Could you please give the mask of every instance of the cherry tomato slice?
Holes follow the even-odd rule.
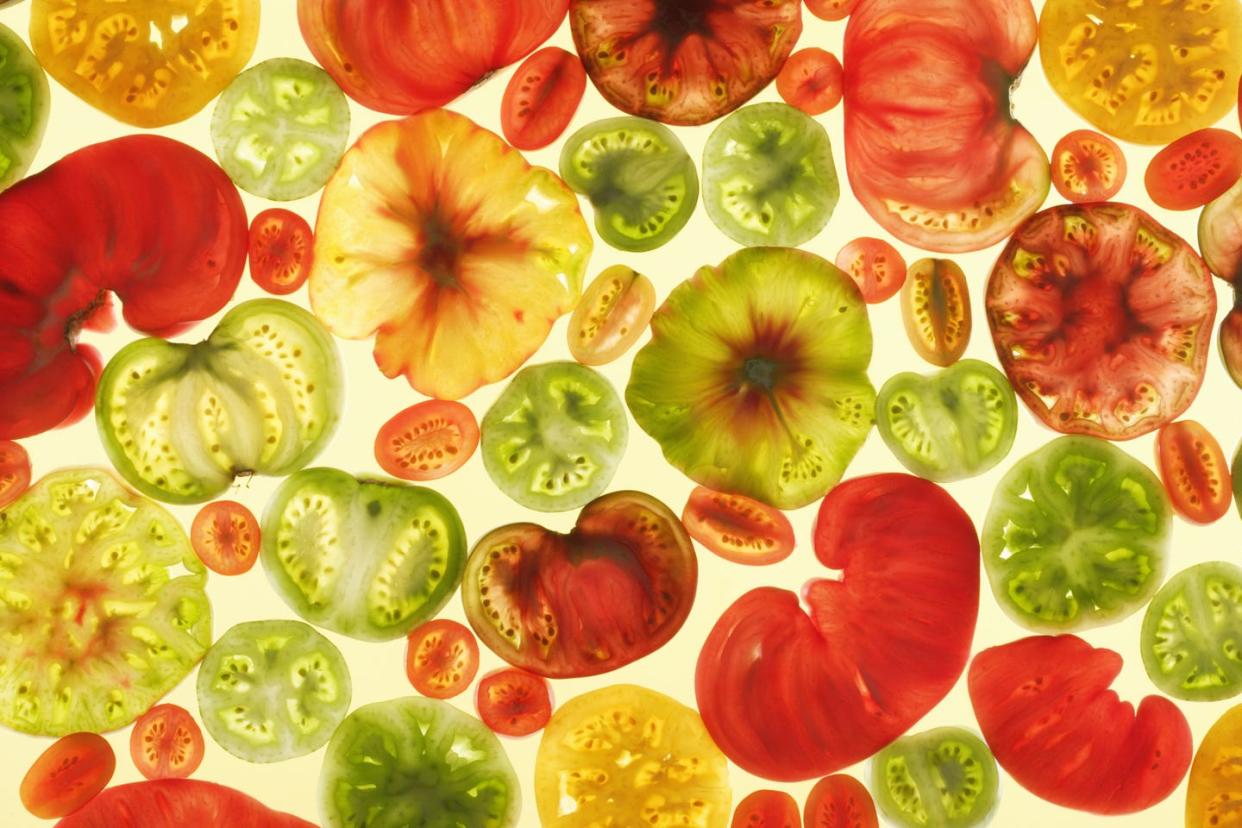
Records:
[[[792,525],[781,511],[744,495],[720,493],[698,485],[692,492],[683,511],[682,522],[688,534],[715,554],[732,562],[749,565],[766,565],[784,560],[792,553],[795,543]]]
[[[1198,422],[1191,420],[1182,420],[1165,425],[1158,433],[1156,450],[1159,473],[1174,508],[1181,516],[1193,522],[1204,524],[1216,521],[1228,511],[1232,501],[1229,469],[1223,452],[1217,440]]]
[[[850,275],[859,288],[865,302],[873,304],[885,301],[901,289],[907,277],[906,263],[900,253],[889,243],[877,238],[861,237],[845,245],[836,256],[835,265]]]
[[[972,329],[972,317],[965,275],[959,266],[951,260],[926,258],[915,261],[910,267],[906,282],[902,289],[901,307],[904,326],[912,346],[923,359],[936,366],[947,367],[961,358],[969,342]]]
[[[1079,129],[1065,135],[1055,144],[1050,161],[1053,185],[1061,196],[1075,203],[1108,200],[1117,194],[1126,179],[1127,166],[1124,154],[1115,141],[1093,130]]]
[[[776,79],[777,91],[785,102],[807,114],[813,116],[830,111],[840,103],[843,93],[843,69],[838,57],[820,48],[812,47],[798,50],[787,60]]]
[[[191,544],[197,556],[211,570],[222,575],[240,575],[250,570],[254,565],[260,550],[260,528],[257,519],[246,506],[232,500],[220,500],[206,504],[196,515],[191,526]]]
[[[86,804],[108,784],[115,770],[115,755],[107,740],[95,733],[79,732],[61,737],[38,757],[27,772],[20,785],[19,794],[24,807],[32,814],[43,819],[64,817]]]
[[[535,150],[548,146],[562,134],[572,119],[582,99],[586,84],[586,73],[578,56],[558,47],[546,47],[529,56],[515,72],[507,85],[501,104],[501,123],[504,136],[512,146],[522,150]]]
[[[424,623],[410,632],[407,639],[406,672],[411,685],[423,695],[434,699],[449,699],[463,692],[475,678],[479,664],[479,649],[473,633],[464,625],[448,619],[436,619]]]
[[[284,208],[272,208],[260,212],[251,223],[249,234],[249,261],[251,277],[262,290],[275,295],[286,295],[297,291],[308,278],[313,262],[313,233],[307,221],[300,215]]]
[[[853,11],[859,0],[805,0],[805,6],[812,14],[821,19],[829,21],[837,21],[848,17]]]
[[[135,722],[130,739],[130,753],[136,768],[146,779],[187,778],[200,766],[204,753],[204,741],[200,727],[188,711],[176,704],[161,704],[152,708]]]
[[[568,341],[570,352],[579,363],[594,366],[606,364],[618,358],[636,342],[646,330],[656,306],[656,295],[654,286],[649,278],[623,265],[613,265],[601,272],[586,289],[571,316],[568,328]]]
[[[0,509],[5,508],[23,494],[29,487],[31,480],[31,465],[28,453],[20,444],[9,440],[0,440]]]
[[[854,777],[843,774],[835,774],[819,780],[812,789],[806,801],[803,815],[806,828],[878,828],[878,817],[872,797],[863,785]]]
[[[1242,175],[1242,138],[1223,129],[1204,128],[1181,137],[1158,152],[1150,161],[1145,174],[1145,183],[1148,194],[1157,205],[1170,210],[1188,210],[1201,207],[1225,193]]]
[[[374,454],[379,465],[389,474],[405,480],[427,481],[441,478],[459,469],[473,454],[479,445],[480,431],[476,418],[467,406],[456,401],[428,400],[406,408],[389,419],[378,431],[374,445]]]
[[[504,668],[486,675],[480,682],[476,695],[476,705],[480,718],[490,729],[498,734],[515,737],[528,735],[544,728],[552,715],[552,699],[548,681],[541,676],[515,668]]]
[[[797,804],[793,797],[782,791],[765,789],[752,792],[740,802],[734,812],[730,828],[801,828],[802,823]]]

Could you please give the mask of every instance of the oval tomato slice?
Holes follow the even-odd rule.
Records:
[[[536,150],[549,145],[565,131],[581,101],[586,87],[586,74],[578,57],[558,47],[547,47],[534,53],[521,64],[508,83],[501,104],[501,124],[504,135],[511,145],[521,150]]]
[[[811,47],[794,52],[785,63],[776,79],[777,90],[784,101],[808,115],[814,116],[830,111],[839,104],[843,94],[843,70],[839,59],[831,53],[819,48]]]
[[[1242,177],[1242,138],[1226,130],[1211,128],[1205,128],[1186,135],[1161,150],[1150,161],[1145,174],[1145,186],[1150,197],[1157,205],[1170,210],[1188,210],[1201,207],[1227,192]]]
[[[745,565],[766,565],[784,560],[793,552],[795,541],[793,527],[782,512],[770,506],[742,495],[717,492],[698,485],[692,492],[683,511],[682,522],[690,536],[724,559]]]
[[[474,636],[468,628],[458,622],[447,619],[437,619],[423,623],[408,634],[405,664],[407,677],[413,687],[425,696],[438,699],[447,699],[458,695],[466,689],[473,680],[479,665],[479,649]]]
[[[835,260],[836,266],[851,276],[859,288],[865,302],[873,304],[885,301],[901,289],[907,277],[906,263],[901,255],[891,244],[878,238],[860,237],[846,244],[839,252]]]
[[[275,295],[287,295],[299,289],[309,276],[313,260],[313,234],[307,221],[298,214],[284,208],[272,208],[263,211],[254,218],[249,229],[249,263],[251,277],[262,290]]]
[[[528,735],[542,729],[550,719],[552,712],[552,699],[549,684],[545,678],[526,671],[513,668],[505,668],[488,674],[480,681],[476,695],[476,707],[480,718],[493,732],[503,735],[517,737]]]
[[[137,720],[131,732],[130,743],[131,758],[141,774],[148,779],[183,778],[191,776],[201,763],[204,753],[204,741],[200,727],[189,712],[176,704],[161,704],[152,708]]]
[[[377,433],[374,444],[375,459],[385,472],[401,479],[416,481],[427,481],[442,478],[462,467],[477,449],[480,439],[480,429],[475,417],[468,407],[456,401],[427,400],[404,409],[386,421]]]
[[[1174,509],[1187,520],[1204,524],[1216,521],[1228,511],[1232,500],[1228,465],[1219,443],[1200,423],[1192,420],[1184,420],[1165,425],[1158,433],[1156,451],[1160,476]]]
[[[19,793],[23,805],[31,814],[43,819],[63,817],[79,809],[106,787],[115,770],[115,755],[107,740],[95,733],[79,732],[64,736],[56,741],[37,758],[22,780]]]
[[[804,828],[878,828],[878,817],[873,799],[865,787],[854,777],[843,774],[835,774],[819,780],[810,791],[804,807]]]
[[[568,341],[570,352],[579,363],[594,366],[606,364],[618,358],[636,342],[646,330],[655,309],[656,295],[654,286],[649,278],[624,265],[615,265],[605,269],[588,286],[570,318],[568,329]]]
[[[1119,146],[1108,137],[1092,130],[1080,129],[1064,135],[1055,145],[1050,161],[1053,185],[1061,196],[1075,203],[1109,200],[1120,190],[1126,178],[1127,166],[1124,154]]]
[[[801,828],[801,820],[796,800],[786,792],[767,789],[752,792],[739,802],[733,814],[730,828]]]
[[[21,445],[13,441],[0,440],[0,511],[16,500],[30,487],[32,472],[29,455]]]
[[[904,326],[910,342],[919,356],[934,365],[948,367],[960,359],[968,346],[973,326],[973,318],[965,276],[960,266],[951,260],[925,257],[915,262],[909,267],[901,295],[901,308]]]
[[[289,814],[275,811],[240,791],[210,782],[187,779],[163,779],[114,786],[93,799],[88,805],[57,824],[56,828],[115,828],[133,824],[137,817],[144,825],[181,826],[259,826],[263,828],[316,828],[315,824]]]
[[[229,500],[220,500],[205,505],[196,515],[191,526],[191,543],[197,556],[209,569],[222,575],[239,575],[248,571],[255,565],[261,546],[260,526],[252,512],[245,505]]]

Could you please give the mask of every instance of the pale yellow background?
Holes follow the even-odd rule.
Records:
[[[809,547],[814,505],[791,513],[800,543],[793,556],[779,565],[756,569],[730,564],[700,549],[700,585],[694,610],[676,638],[656,653],[609,675],[554,683],[560,702],[591,689],[625,681],[646,685],[693,705],[693,666],[703,639],[725,606],[760,582],[794,589],[822,573]],[[397,410],[422,399],[401,380],[386,381],[372,363],[370,342],[339,342],[348,370],[348,401],[340,431],[316,463],[358,472],[377,472],[371,446],[377,427]],[[274,765],[253,765],[232,757],[208,739],[206,757],[196,777],[235,786],[272,806],[317,821],[317,783],[322,752]],[[684,231],[669,245],[645,254],[623,254],[600,243],[591,259],[588,278],[613,263],[626,263],[651,276],[661,297],[701,264],[716,263],[737,247],[714,228],[701,206]],[[1185,785],[1160,805],[1140,815],[1107,819],[1050,806],[1004,777],[995,825],[1005,828],[1092,828],[1103,825],[1167,828],[1182,825]],[[495,490],[476,455],[462,470],[434,485],[459,507],[471,542],[500,524],[531,519],[564,531],[573,524],[574,512],[544,516],[518,506]],[[354,706],[411,693],[403,672],[404,641],[364,643],[327,633],[345,654],[353,674]],[[53,109],[47,137],[33,169],[37,171],[76,148],[136,131],[86,106],[53,82]],[[209,585],[217,635],[241,620],[296,617],[270,589],[260,566],[235,579],[214,576]],[[611,487],[647,490],[679,513],[693,484],[665,463],[654,441],[631,423],[630,447]],[[1087,126],[1051,93],[1035,56],[1014,98],[1014,111],[1048,150],[1065,131]],[[1242,526],[1233,511],[1209,528],[1176,521],[1170,551],[1170,573],[1203,560],[1238,560]],[[832,139],[844,195],[830,223],[806,248],[831,259],[848,240],[860,235],[884,235],[851,197],[844,175],[841,109],[821,117]],[[1213,349],[1203,390],[1187,415],[1205,424],[1231,455],[1239,437],[1241,392],[1231,383]],[[25,441],[38,476],[65,464],[107,464],[91,418],[72,427]],[[898,370],[930,371],[907,343],[896,300],[870,309],[876,345],[870,376],[877,387]],[[26,767],[51,742],[3,730],[0,743],[0,826],[38,824],[20,806],[16,790]],[[1011,457],[988,474],[947,486],[979,525],[987,511],[993,486],[1011,463],[1055,437],[1023,410]],[[1138,654],[1141,612],[1120,623],[1085,634],[1091,643],[1120,651],[1127,665],[1115,688],[1125,698],[1136,700],[1153,691]],[[297,29],[294,0],[265,0],[259,43],[252,62],[279,56],[310,57]],[[956,258],[969,275],[976,330],[967,355],[996,363],[982,308],[983,285],[1000,247]],[[1126,146],[1131,175],[1118,199],[1148,207],[1158,219],[1193,243],[1198,212],[1174,214],[1148,206],[1141,178],[1152,149]],[[511,68],[451,105],[497,133],[499,105]],[[537,826],[532,785],[538,736],[503,741],[523,784],[522,826]],[[1003,615],[984,585],[975,651],[1027,634]],[[964,680],[914,730],[943,725],[974,725]],[[903,470],[874,430],[847,474]],[[821,46],[839,54],[845,23],[824,23],[804,13],[805,30],[799,46]],[[192,119],[159,131],[210,153],[210,106]],[[1183,704],[1198,743],[1209,727],[1231,704]],[[229,493],[260,514],[277,480],[258,478]],[[570,129],[616,114],[590,86]],[[129,728],[109,735],[118,757],[116,784],[139,779],[128,756]],[[568,358],[565,319],[558,323],[533,362]],[[87,335],[107,359],[136,334],[122,327],[109,336]],[[679,137],[697,160],[711,127],[677,128]],[[0,12],[0,22],[24,34],[28,31],[28,3]],[[193,673],[167,697],[197,714]],[[483,388],[465,400],[480,419],[504,384]],[[766,783],[732,768],[735,802]],[[630,355],[603,369],[620,393],[628,380]],[[354,136],[383,117],[352,103]],[[1154,435],[1123,445],[1137,457],[1152,465]],[[556,169],[559,143],[528,156],[532,162]],[[291,205],[313,223],[318,196]],[[239,301],[262,295],[246,276],[235,298]],[[212,318],[184,336],[188,341],[204,337],[217,321]],[[481,674],[502,665],[499,659],[484,649]],[[811,784],[779,785],[802,801]],[[443,615],[465,621],[459,602],[454,598]],[[552,42],[573,49],[567,27],[563,26]],[[245,195],[250,216],[270,204]],[[907,245],[897,244],[909,262],[925,255]],[[188,527],[194,507],[172,507]],[[473,688],[454,703],[472,711]],[[1218,281],[1218,299],[1224,308],[1232,299]],[[773,86],[756,100],[779,100]],[[1221,126],[1238,130],[1232,110]],[[902,608],[876,606],[876,612],[900,612]],[[848,769],[865,779],[865,767]],[[305,304],[304,290],[292,298]]]

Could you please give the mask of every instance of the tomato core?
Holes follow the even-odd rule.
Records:
[[[716,0],[657,0],[650,28],[664,39],[670,46],[674,47],[694,35],[709,35],[711,30],[707,23],[707,15],[716,5]]]

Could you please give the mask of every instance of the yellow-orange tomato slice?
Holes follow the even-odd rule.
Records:
[[[1156,452],[1160,476],[1174,509],[1183,517],[1195,523],[1210,523],[1219,519],[1228,511],[1232,501],[1230,471],[1224,454],[1217,440],[1198,422],[1191,420],[1182,420],[1163,426],[1158,433]]]
[[[969,342],[972,326],[972,318],[966,281],[962,269],[951,260],[927,258],[914,262],[908,269],[901,296],[902,317],[909,340],[918,354],[930,363],[946,368],[961,358]]]
[[[742,495],[721,493],[698,485],[692,492],[683,511],[682,522],[689,535],[718,556],[736,563],[751,565],[765,565],[783,560],[791,554],[795,545],[794,530],[782,511]]]
[[[1242,705],[1237,705],[1225,712],[1208,731],[1197,751],[1190,769],[1185,812],[1185,828],[1233,828],[1239,824],[1238,804],[1242,799],[1242,775],[1239,771],[1242,760]]]
[[[1,440],[0,445],[0,509],[4,508],[19,498],[29,487],[31,480],[31,464],[28,454],[20,444],[9,440]]]
[[[645,330],[655,309],[656,297],[654,286],[646,276],[624,265],[614,265],[601,272],[587,288],[571,316],[568,329],[568,341],[570,352],[578,362],[588,365],[602,365],[617,359],[637,341]]]

